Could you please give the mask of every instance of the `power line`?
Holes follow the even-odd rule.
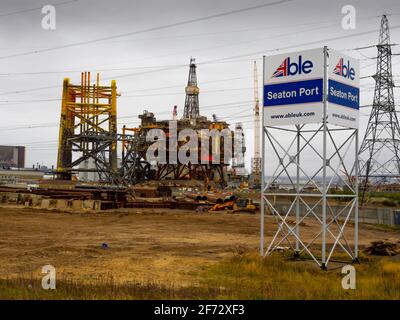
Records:
[[[174,67],[174,68],[181,67],[186,67],[188,64],[177,64],[173,65],[166,65],[144,66],[136,66],[120,68],[113,68],[103,69],[91,68],[97,72],[121,71],[131,70],[152,69],[156,69]],[[81,73],[82,69],[78,70],[53,70],[47,71],[25,72],[10,72],[0,73],[0,76],[17,76],[36,75],[59,74],[77,73]],[[217,64],[228,63],[246,62],[255,60],[253,59],[241,59],[239,60],[232,60],[213,62],[208,63],[208,62],[197,63],[197,65]]]
[[[185,94],[185,92],[183,91],[181,92],[166,93],[154,94],[132,95],[128,95],[122,96],[119,98],[135,98],[146,97],[161,96],[178,95]],[[249,87],[247,88],[237,88],[223,89],[209,90],[201,91],[202,94],[207,93],[224,92],[233,91],[252,90],[255,88]]]
[[[209,110],[222,109],[228,107],[232,108],[243,107],[243,105],[248,104],[252,102],[252,100],[245,100],[243,101],[238,101],[218,104],[206,105],[201,107],[201,110],[206,110],[211,109]],[[40,123],[29,125],[25,125],[14,127],[0,127],[0,131],[7,131],[20,130],[37,128],[50,127],[56,127],[60,124],[57,122],[54,122],[50,123]],[[163,115],[171,114],[172,111],[163,111],[155,113],[156,116]],[[137,115],[133,116],[121,116],[117,118],[118,120],[125,119],[133,118],[137,118]]]
[[[85,45],[93,43],[135,35],[180,26],[197,22],[209,20],[226,16],[244,12],[282,4],[292,2],[296,0],[279,0],[272,2],[266,3],[259,5],[235,10],[224,12],[217,14],[196,18],[159,26],[134,31],[90,40],[82,41],[77,42],[64,45],[58,46],[37,50],[29,51],[22,53],[9,55],[0,57],[0,59],[5,59],[24,56],[67,48]]]
[[[219,62],[225,60],[229,60],[251,56],[258,54],[263,54],[269,52],[280,51],[293,48],[315,44],[322,42],[340,40],[342,39],[355,37],[369,34],[380,31],[378,29],[373,29],[375,30],[366,31],[353,34],[345,36],[340,36],[323,39],[300,44],[283,47],[282,48],[270,49],[254,52],[238,55],[210,60],[202,63],[202,64]],[[62,87],[59,85],[55,86],[52,86],[35,88],[18,91],[10,92],[6,92],[0,93],[0,95],[11,94],[15,94],[25,92],[29,92]],[[163,68],[146,72],[139,73],[127,74],[119,76],[109,77],[115,79],[144,74],[158,72],[166,71],[176,67]],[[400,24],[395,26],[391,27],[392,31],[394,29],[400,28]],[[375,63],[364,67],[365,68],[376,64]]]
[[[287,33],[264,37],[255,39],[216,46],[204,48],[196,51],[197,53],[199,52],[228,47],[239,45],[252,43],[268,39],[279,38],[290,35],[294,35],[292,31],[291,33]],[[101,72],[118,71],[147,69],[164,68],[175,68],[186,67],[186,64],[181,64],[179,65],[150,66],[142,66],[119,68],[97,69],[95,70]],[[70,73],[79,73],[83,70],[65,70],[63,71],[49,71],[27,72],[20,72],[4,73],[0,73],[0,76],[14,76],[37,75],[51,74]],[[336,23],[325,26],[303,30],[300,32],[307,32],[316,30],[320,30],[324,28],[329,28],[338,24]],[[221,61],[217,62],[213,62],[207,63],[208,62],[198,63],[198,65],[206,64],[219,63],[231,63],[231,61]],[[181,53],[189,53],[193,51],[191,50],[189,51],[179,52]],[[168,54],[171,55],[175,55],[178,53]],[[247,59],[239,61],[249,61]]]
[[[1,91],[0,95],[5,95],[25,93],[50,89],[61,88],[63,85],[54,85],[52,86],[47,86],[21,90],[2,92]],[[231,63],[245,61],[252,61],[255,59],[246,59],[229,61],[233,59],[228,57],[226,58],[220,58],[203,62],[198,63],[198,65],[201,65],[217,63]],[[116,79],[129,76],[146,74],[150,72],[145,72],[141,73],[136,73],[119,76],[107,77],[103,78],[103,80]],[[156,72],[170,70],[170,67],[173,68],[170,65],[169,67],[150,71],[151,72]],[[272,49],[267,51],[275,51],[284,50],[284,48]],[[177,66],[181,67],[184,66],[186,67],[188,65],[174,65],[174,69]],[[375,64],[375,63],[368,65],[361,68],[367,68]],[[169,87],[160,87],[158,89],[171,88]],[[145,91],[152,89],[142,89]],[[125,92],[134,92],[134,90],[130,91]],[[323,39],[318,42],[324,41]],[[301,44],[296,46],[302,46]],[[136,91],[141,91],[140,89]]]
[[[168,86],[152,88],[140,89],[125,91],[120,91],[124,93],[139,92],[151,91],[158,90],[175,88],[182,88],[186,85],[184,84],[180,84],[178,85]],[[199,85],[202,86],[206,84],[221,82],[239,80],[251,78],[251,76],[247,76],[245,77],[236,77],[220,79],[207,81],[199,82]],[[253,61],[253,59],[249,59],[248,61]]]
[[[4,104],[0,106],[6,106],[18,104],[30,103],[41,102],[46,102],[61,101],[64,99],[60,98],[50,98],[50,99],[16,100],[0,100],[0,103]],[[134,98],[147,97],[160,96],[181,95],[185,94],[183,90],[182,92],[174,92],[154,94],[131,95],[127,95],[118,97],[118,99],[127,98]],[[253,90],[252,86],[245,88],[228,88],[212,90],[208,90],[202,91],[203,94],[221,92],[239,91],[248,90]]]
[[[0,17],[3,17],[15,15],[23,13],[30,12],[38,10],[41,10],[43,6],[39,7],[37,7],[33,8],[25,9],[12,12],[0,14]],[[49,4],[55,7],[64,5],[79,1],[81,0],[69,0],[71,1],[66,1],[54,4]]]
[[[251,56],[258,54],[264,54],[268,52],[273,52],[285,50],[294,48],[302,46],[306,46],[314,44],[317,44],[321,42],[332,41],[355,37],[372,33],[380,31],[378,29],[374,29],[374,30],[356,33],[351,35],[344,36],[340,36],[324,39],[313,41],[306,43],[279,48],[273,49],[268,49],[260,51],[227,57],[219,58],[206,61],[204,64],[209,63],[213,63],[225,60],[229,60],[233,59],[246,57]],[[123,78],[133,76],[146,74],[165,71],[168,71],[176,67],[172,67],[170,68],[166,68],[144,72],[138,73],[134,73],[117,76],[111,77],[109,78]],[[396,26],[392,27],[392,29],[400,28],[400,24]],[[244,42],[236,43],[237,44],[241,44]]]
[[[262,29],[258,28],[251,29],[247,28],[248,29],[233,30],[221,32],[206,33],[185,35],[173,37],[189,37],[207,35],[225,34],[227,33],[232,34],[232,33],[236,34],[237,32],[256,31],[254,30],[262,31]],[[46,74],[52,74],[74,72],[81,72],[81,70],[70,70],[66,71],[48,71],[34,72],[12,73],[4,73],[0,75],[23,75]],[[295,26],[283,27],[283,29],[289,29],[294,27],[299,28],[297,27],[312,25],[329,23],[333,22],[337,22],[336,18],[335,20],[325,21],[317,21],[300,24],[296,24]],[[129,70],[131,68],[121,68],[119,69],[106,69],[102,70],[98,69],[96,70],[100,71]],[[137,39],[135,40],[149,40],[170,38],[172,37],[164,37],[153,38],[149,38]],[[370,17],[358,18],[358,20],[362,20],[371,19],[377,16],[368,16]],[[268,31],[278,28],[282,31],[282,26],[277,27],[268,27]],[[275,36],[259,39],[266,39],[280,37],[283,35],[277,35]],[[329,27],[337,24],[337,23],[326,26],[320,27],[317,29]],[[301,31],[304,32],[311,31],[315,29],[308,29]],[[151,67],[131,67],[134,68],[153,68]],[[211,48],[201,49],[199,50],[203,51]],[[239,43],[235,43],[233,44],[229,44],[228,46],[236,44],[241,44]],[[174,53],[168,55],[175,55],[180,53]],[[216,48],[215,46],[210,49]],[[13,49],[12,47],[7,49]],[[92,66],[91,68],[97,68]],[[166,54],[162,56],[167,56]],[[291,33],[286,35],[293,34]],[[158,57],[156,56],[151,58]]]
[[[379,32],[379,29],[375,29],[373,30],[360,32],[349,35],[332,37],[330,38],[322,39],[308,42],[300,44],[287,46],[281,48],[273,49],[267,49],[265,50],[252,52],[228,57],[225,59],[232,59],[239,58],[256,55],[260,54],[264,54],[268,52],[275,52],[284,50],[291,49],[298,47],[307,46],[321,43],[322,42],[334,41],[356,37],[366,35],[373,33]],[[391,30],[400,28],[400,25],[396,25],[390,28],[393,29]]]
[[[291,33],[280,34],[249,40],[245,41],[235,42],[228,44],[227,44],[216,46],[209,47],[196,50],[196,53],[212,50],[230,47],[239,45],[248,44],[265,40],[269,39],[280,38],[287,36],[293,35],[293,32],[289,32]],[[314,28],[303,30],[300,32],[307,32],[316,30],[320,30],[325,28],[329,28],[338,24],[334,23],[327,26],[326,26]],[[163,57],[168,56],[174,56],[178,54],[184,54],[188,53],[189,54],[193,52],[193,50],[188,50],[190,51],[182,51],[177,53],[173,53],[165,55],[162,55]],[[206,62],[202,64],[220,63],[224,63],[225,62],[220,61],[212,61],[210,62]],[[203,63],[198,63],[199,66]],[[126,75],[123,76],[130,76],[130,74]],[[155,70],[156,73],[159,70]],[[229,63],[230,62],[226,62],[225,63]],[[179,66],[177,67],[181,67],[183,66]],[[150,73],[153,71],[149,71]]]
[[[27,72],[20,72],[4,73],[0,73],[0,76],[16,76],[37,75],[57,74],[76,73],[80,73],[83,71],[81,70],[61,70],[57,71],[49,71]],[[132,70],[151,69],[157,68],[172,67],[182,67],[187,65],[185,64],[181,64],[179,65],[149,66],[138,66],[134,67],[116,68],[101,69],[97,69],[95,70],[99,72],[118,71]]]
[[[118,79],[126,76],[139,75],[150,73],[163,71],[170,70],[173,68],[187,67],[187,64],[177,65],[171,66],[173,65],[166,66],[160,69],[150,71],[150,72],[135,73],[126,75],[118,76],[107,77],[103,77],[102,80]],[[60,88],[63,86],[61,85],[53,85],[51,86],[39,87],[21,90],[13,91],[1,92],[0,95],[4,95],[17,94],[31,92],[40,91],[50,89]],[[196,64],[199,65],[214,64],[219,63],[234,63],[248,61],[252,61],[255,59],[246,59],[236,60],[226,59],[226,61],[217,61],[201,62]]]

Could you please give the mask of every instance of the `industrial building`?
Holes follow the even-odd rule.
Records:
[[[25,166],[25,147],[23,146],[6,146],[2,145],[1,147],[0,145],[0,168],[6,169],[11,168],[24,168]]]
[[[36,184],[44,177],[45,173],[44,171],[28,169],[4,169],[0,169],[0,185],[4,185],[27,184]]]

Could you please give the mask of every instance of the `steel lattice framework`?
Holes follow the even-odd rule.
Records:
[[[64,79],[59,136],[59,142],[57,166],[58,178],[70,180],[73,173],[81,171],[90,171],[99,172],[100,180],[111,181],[117,170],[117,120],[116,103],[117,93],[115,80],[111,81],[111,86],[100,86],[99,81],[99,75],[97,75],[96,83],[92,85],[90,82],[90,73],[81,73],[81,85],[72,85],[68,78]],[[79,168],[80,164],[90,158],[94,159],[95,168]]]
[[[188,80],[188,83],[185,90],[186,92],[186,98],[185,102],[183,118],[188,119],[195,119],[199,117],[199,89],[197,85],[197,81],[196,68],[195,59],[191,57],[190,62],[190,68]]]
[[[277,250],[288,249],[292,251],[295,257],[308,256],[326,271],[329,263],[335,259],[334,255],[339,249],[351,258],[352,263],[358,260],[358,129],[336,126],[329,123],[327,111],[327,90],[328,48],[324,47],[324,54],[323,116],[320,123],[301,124],[280,126],[269,126],[265,124],[263,111],[262,166],[260,249],[261,255],[266,256]],[[319,230],[310,237],[306,237],[304,228],[308,223],[315,224]],[[271,238],[265,251],[265,231]],[[267,231],[265,218],[269,214],[271,222]],[[340,185],[348,192],[335,192]],[[354,221],[354,228],[349,227],[349,221]]]
[[[122,161],[121,166],[119,170],[119,176],[121,180],[128,184],[132,185],[153,179],[154,175],[151,169],[150,163],[148,163],[145,159],[146,156],[142,146],[146,143],[146,138],[141,131],[137,128],[128,128],[125,126],[123,127],[122,142]],[[130,132],[134,133],[129,135],[126,133],[130,131]]]
[[[313,259],[322,269],[326,269],[333,256],[334,252],[339,248],[355,262],[358,258],[357,237],[358,223],[358,183],[356,179],[345,179],[356,175],[357,169],[354,157],[358,149],[358,130],[347,128],[338,128],[324,123],[316,127],[314,124],[302,125],[297,125],[293,128],[287,127],[265,127],[264,131],[265,139],[265,144],[263,171],[268,178],[263,182],[263,214],[268,213],[272,215],[276,223],[276,229],[265,253],[262,228],[261,253],[266,256],[286,244],[293,252],[296,257],[304,253]],[[301,230],[308,223],[316,223],[322,227],[310,240],[304,237]],[[343,185],[348,192],[344,194],[334,194],[335,185]],[[355,221],[355,227],[352,232],[347,226],[349,221]],[[311,169],[308,163],[311,159],[315,164]],[[280,185],[286,181],[287,187],[283,189]],[[337,206],[338,199],[342,206]],[[353,244],[348,240],[355,239]]]
[[[376,73],[373,77],[375,81],[375,90],[372,108],[368,124],[364,138],[359,151],[360,163],[360,183],[363,193],[363,200],[365,191],[377,188],[381,183],[399,182],[400,176],[400,156],[399,152],[400,140],[400,129],[395,106],[393,90],[394,84],[392,75],[391,48],[388,19],[384,14],[381,21],[378,49],[377,64],[377,68]]]

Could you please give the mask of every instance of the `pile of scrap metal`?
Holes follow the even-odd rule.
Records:
[[[371,242],[371,244],[364,249],[365,253],[369,255],[377,255],[392,256],[396,255],[400,253],[400,241],[392,241],[387,239],[385,240],[380,240]]]
[[[255,214],[257,210],[256,204],[249,198],[240,198],[232,194],[228,195],[220,194],[212,194],[208,193],[206,194],[187,194],[186,196],[191,199],[196,201],[202,205],[197,211],[200,212],[208,212],[225,211],[229,213],[245,212]]]
[[[145,207],[158,208],[180,208],[180,202],[172,198],[171,188],[164,186],[137,186],[126,188],[111,186],[78,185],[68,188],[58,184],[57,188],[51,188],[49,183],[46,188],[35,188],[31,189],[21,188],[9,188],[4,187],[0,188],[0,200],[6,195],[10,194],[24,202],[16,204],[24,204],[29,199],[33,197],[40,199],[44,198],[55,201],[60,200],[96,200],[100,203],[99,208],[103,210],[109,209],[128,208],[141,208]],[[195,209],[197,204],[188,205],[183,203],[183,208]],[[7,199],[12,197],[6,196]]]

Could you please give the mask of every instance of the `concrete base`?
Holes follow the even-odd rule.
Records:
[[[92,200],[84,200],[83,203],[83,209],[90,210],[92,210],[94,207],[94,202],[96,201]]]
[[[41,207],[42,209],[46,209],[50,208],[50,199],[42,199],[41,203]]]
[[[72,200],[72,209],[75,210],[82,210],[83,208],[83,201],[81,200]]]
[[[58,199],[56,204],[56,208],[60,210],[64,210],[68,208],[68,200],[62,199]]]

